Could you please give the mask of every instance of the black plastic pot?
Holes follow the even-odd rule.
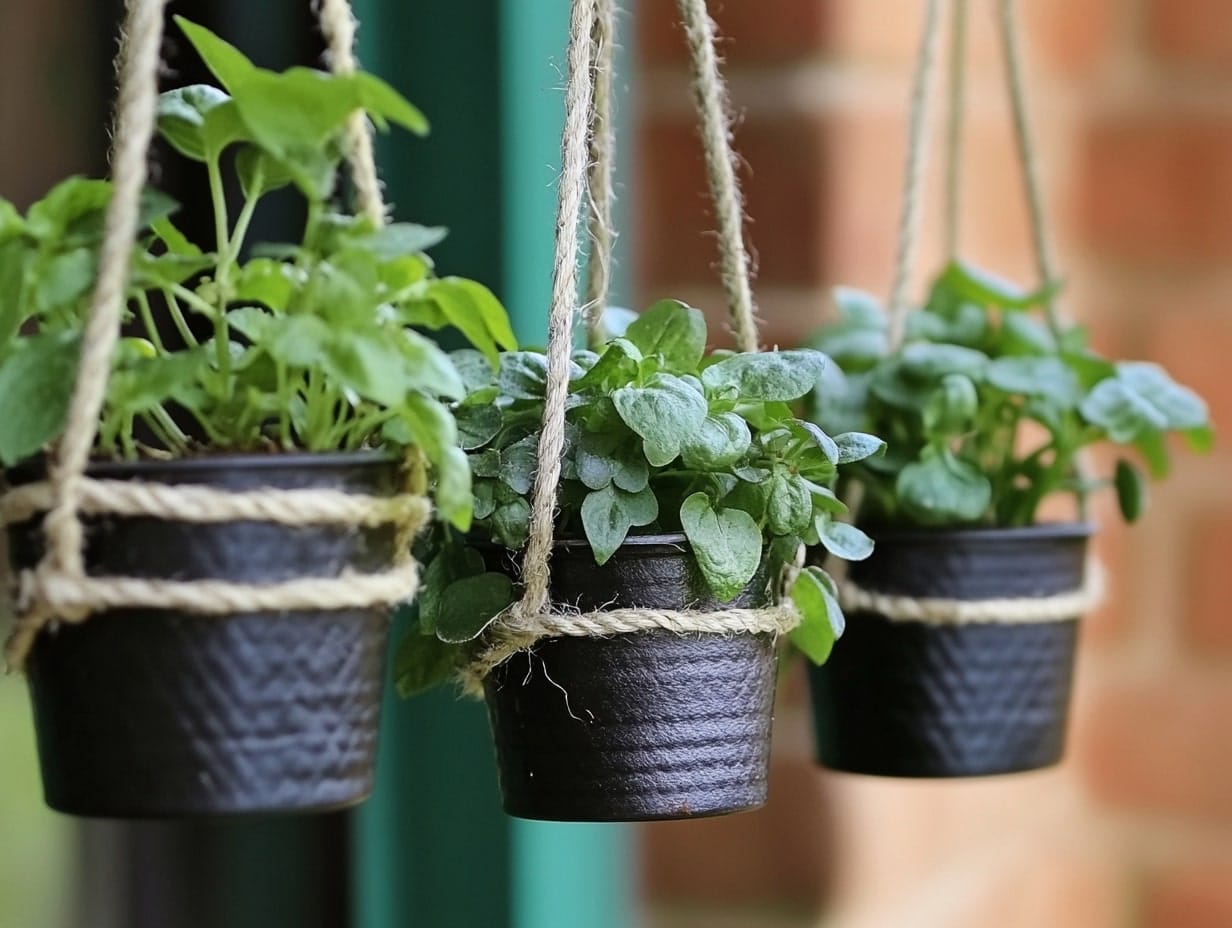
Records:
[[[949,778],[1009,773],[1043,768],[1058,763],[1063,753],[1079,618],[1028,624],[982,623],[940,626],[911,621],[893,621],[876,613],[855,612],[826,666],[810,669],[819,763],[834,770],[883,776]],[[1048,524],[1016,529],[948,531],[873,531],[877,548],[869,560],[852,566],[851,579],[863,588],[893,595],[968,600],[1045,597],[1078,590],[1083,586],[1089,525]]]
[[[666,632],[645,632],[601,638],[555,638],[510,658],[490,675],[484,687],[496,746],[505,811],[512,815],[531,819],[602,822],[687,819],[756,809],[765,803],[775,680],[774,641],[769,635],[681,636]],[[558,542],[552,562],[554,602],[586,611],[620,608],[719,608],[703,579],[683,535],[633,537],[601,568],[586,544]],[[754,607],[768,603],[768,582],[763,572],[731,606]],[[509,552],[488,550],[489,566],[516,574]]]
[[[41,634],[27,663],[46,801],[55,810],[83,816],[140,818],[317,812],[347,807],[364,799],[372,789],[388,627],[387,610],[352,610],[198,616],[159,610],[112,610]],[[388,567],[393,556],[394,530],[335,527],[292,528],[262,523],[194,525],[143,518],[100,517],[87,520],[86,562],[90,574],[184,580],[221,579],[245,583],[272,583],[307,576],[337,576],[346,568],[368,573]],[[91,477],[212,486],[234,490],[328,488],[379,495],[398,491],[398,464],[366,453],[227,457],[92,466]],[[38,521],[10,528],[12,558],[18,567],[32,567],[42,552]],[[9,474],[14,483],[32,476]]]

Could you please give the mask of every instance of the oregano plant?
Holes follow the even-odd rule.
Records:
[[[382,130],[394,124],[420,135],[429,129],[424,116],[389,85],[368,73],[332,74],[305,68],[276,72],[262,69],[208,30],[177,17],[177,22],[219,84],[177,88],[161,95],[158,132],[181,155],[205,166],[215,237],[206,249],[188,240],[170,220],[177,204],[157,191],[146,192],[127,290],[129,320],[139,333],[119,345],[99,430],[97,454],[104,457],[173,456],[223,452],[331,451],[416,446],[430,464],[439,514],[461,530],[469,527],[472,502],[469,469],[450,406],[467,398],[467,383],[445,352],[417,329],[456,328],[474,347],[474,358],[494,372],[501,351],[517,348],[506,313],[488,288],[468,279],[436,276],[426,251],[443,239],[446,230],[407,223],[378,224],[368,217],[344,214],[333,207],[349,115],[360,109]],[[0,465],[11,466],[37,453],[61,433],[112,186],[106,181],[71,177],[22,215],[8,202],[0,201]],[[251,221],[267,195],[286,186],[299,191],[307,211],[301,237],[293,243],[250,242]],[[243,203],[235,216],[229,214],[225,178],[230,171],[238,181]]]
[[[821,545],[846,560],[868,557],[873,544],[859,529],[838,520],[848,510],[833,492],[840,467],[881,455],[885,443],[859,430],[832,434],[796,416],[792,405],[813,389],[828,362],[821,353],[810,349],[763,353],[707,352],[708,330],[701,311],[671,300],[656,303],[597,351],[576,351],[573,357],[556,537],[586,539],[599,565],[606,563],[632,533],[684,532],[704,579],[720,602],[736,599],[768,558],[772,577],[795,560],[801,545]],[[546,358],[538,351],[506,352],[496,372],[472,349],[452,355],[466,382],[467,395],[456,411],[460,440],[474,474],[474,535],[514,551],[525,545],[546,381]],[[456,531],[441,529],[431,543],[419,606],[419,626],[402,647],[397,674],[401,692],[410,694],[442,680],[466,657],[467,647],[515,597],[514,583],[504,575],[485,571],[483,557]],[[791,638],[812,660],[824,662],[844,624],[833,580],[817,566],[799,573],[790,594],[804,621]]]
[[[808,402],[810,418],[827,430],[868,429],[887,438],[888,453],[859,463],[850,473],[865,487],[863,518],[870,523],[932,527],[1023,526],[1036,522],[1043,501],[1056,493],[1086,494],[1112,484],[1125,520],[1135,521],[1145,505],[1146,474],[1130,456],[1121,456],[1112,475],[1085,475],[1076,465],[1079,451],[1106,442],[1136,452],[1151,477],[1166,477],[1170,466],[1169,433],[1179,434],[1194,451],[1209,451],[1214,438],[1204,401],[1153,363],[1109,361],[1093,350],[1084,327],[1051,322],[1042,310],[1055,287],[1029,292],[987,272],[957,262],[949,264],[933,282],[925,305],[907,314],[904,343],[899,350],[889,351],[886,314],[875,297],[849,288],[836,291],[838,319],[820,330],[808,344],[833,358]]]

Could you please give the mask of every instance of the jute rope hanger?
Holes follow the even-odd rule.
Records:
[[[129,257],[137,235],[139,197],[146,181],[146,154],[156,126],[159,56],[166,0],[128,0],[121,35],[112,163],[113,194],[106,213],[98,277],[90,300],[81,356],[64,432],[51,464],[48,483],[18,488],[0,499],[0,526],[45,511],[46,555],[35,570],[24,572],[18,581],[18,623],[5,651],[11,669],[21,670],[40,631],[54,622],[83,622],[96,611],[115,608],[169,608],[201,615],[222,615],[243,611],[366,608],[399,603],[412,597],[418,585],[418,569],[409,551],[412,539],[430,516],[430,506],[416,491],[385,498],[323,490],[271,490],[231,494],[205,487],[179,487],[92,480],[85,477],[120,328]],[[396,556],[392,569],[376,574],[348,574],[335,578],[310,577],[269,585],[239,584],[212,580],[187,582],[87,576],[83,558],[83,513],[132,515],[199,523],[254,519],[285,525],[395,525]],[[359,208],[377,224],[385,220],[368,124],[361,112],[349,121],[347,137]],[[319,12],[330,64],[338,74],[354,71],[354,19],[346,0],[321,0]]]
[[[763,609],[724,609],[715,611],[630,609],[579,614],[552,608],[550,600],[550,566],[557,495],[564,452],[564,428],[576,297],[576,257],[579,249],[578,232],[585,195],[588,149],[604,162],[590,169],[590,203],[610,204],[611,161],[615,146],[595,134],[610,132],[610,117],[604,110],[604,99],[610,99],[610,73],[599,79],[600,89],[592,81],[592,66],[612,68],[604,56],[615,39],[614,0],[572,0],[565,113],[547,358],[547,389],[531,509],[529,541],[523,557],[523,598],[486,631],[476,655],[459,676],[465,691],[481,694],[483,678],[510,656],[550,637],[596,637],[660,629],[684,635],[781,634],[798,625],[799,615],[788,605]],[[719,67],[714,26],[704,0],[678,0],[690,54],[694,96],[719,235],[721,275],[737,345],[743,351],[757,351],[758,341],[749,259],[744,237],[743,201],[736,174],[725,85]],[[591,285],[587,290],[592,334],[596,300],[603,300],[602,287],[593,285],[597,268],[610,266],[610,213],[591,223]]]
[[[1023,624],[1071,619],[1097,606],[1104,596],[1104,571],[1093,558],[1087,568],[1084,588],[1054,596],[973,601],[888,595],[864,589],[845,577],[840,583],[841,600],[847,610],[875,612],[895,621],[914,621],[937,625],[958,625],[976,623]],[[918,252],[931,93],[940,44],[942,0],[929,0],[925,13],[924,32],[912,86],[904,191],[893,283],[888,311],[889,351],[896,352],[903,344],[908,310],[907,289]],[[1036,153],[1029,121],[1025,76],[1013,0],[994,0],[1003,49],[1006,83],[1027,204],[1039,283],[1046,286],[1056,279]],[[962,141],[965,106],[968,0],[954,0],[950,71],[950,105],[947,141],[945,232],[948,256],[955,259],[958,250]],[[1065,323],[1054,297],[1044,305],[1049,325],[1055,335]]]

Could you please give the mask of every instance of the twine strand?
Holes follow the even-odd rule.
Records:
[[[580,222],[585,192],[592,92],[590,38],[595,18],[596,0],[573,0],[569,37],[562,157],[555,236],[555,253],[549,327],[544,415],[539,442],[537,468],[531,506],[529,540],[525,554],[523,572],[524,595],[511,617],[515,623],[547,610],[549,601],[550,567],[557,493],[565,449],[565,420],[573,336],[573,320],[577,298],[577,262]]]
[[[949,83],[950,92],[948,118],[946,174],[946,199],[945,220],[946,252],[951,261],[957,259],[960,245],[963,146],[966,111],[966,89],[969,0],[954,0],[952,24]]]
[[[85,576],[82,547],[83,528],[77,511],[82,491],[82,479],[95,439],[121,323],[130,254],[138,232],[140,198],[147,178],[146,155],[155,128],[164,0],[128,0],[118,57],[119,87],[115,112],[112,163],[112,195],[107,207],[97,281],[90,300],[74,388],[66,418],[65,429],[49,473],[54,503],[44,522],[47,544],[46,567],[69,577]]]
[[[594,23],[592,29],[592,111],[591,115],[588,224],[590,248],[587,266],[586,315],[589,346],[597,351],[605,341],[604,315],[608,305],[611,286],[614,248],[617,236],[614,220],[614,181],[616,150],[613,114],[615,49],[617,38],[617,9],[615,0],[596,0]]]
[[[931,89],[937,65],[941,33],[941,0],[927,0],[923,35],[914,76],[910,102],[909,133],[903,201],[898,232],[897,255],[889,304],[888,327],[888,340],[891,353],[900,347],[905,334],[907,307],[907,293],[912,269],[916,262],[920,235],[925,166],[927,151]]]
[[[371,127],[364,111],[358,110],[348,118],[346,133],[348,157],[357,209],[379,227],[387,221],[387,214],[376,165]],[[353,74],[358,68],[354,50],[357,23],[348,0],[320,0],[318,13],[320,26],[327,43],[326,59],[332,71],[339,75]]]
[[[744,233],[744,202],[737,175],[736,155],[733,146],[729,99],[726,84],[720,69],[715,25],[709,14],[706,0],[678,0],[692,67],[692,83],[705,162],[718,230],[721,275],[737,349],[743,352],[756,352],[760,346],[751,282],[751,263]]]

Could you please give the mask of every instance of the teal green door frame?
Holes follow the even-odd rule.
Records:
[[[380,159],[389,199],[401,218],[451,227],[451,236],[435,253],[440,271],[475,277],[491,284],[509,307],[519,338],[532,345],[545,339],[552,259],[556,180],[563,109],[561,67],[566,39],[569,0],[472,0],[451,4],[415,3],[405,0],[359,0],[360,52],[364,65],[392,82],[426,112],[434,127],[428,142],[394,138],[380,143]],[[354,818],[355,928],[625,928],[633,922],[630,841],[626,827],[534,823],[508,819],[499,810],[489,732],[483,708],[442,693],[404,703],[391,698],[386,707],[377,793]]]

